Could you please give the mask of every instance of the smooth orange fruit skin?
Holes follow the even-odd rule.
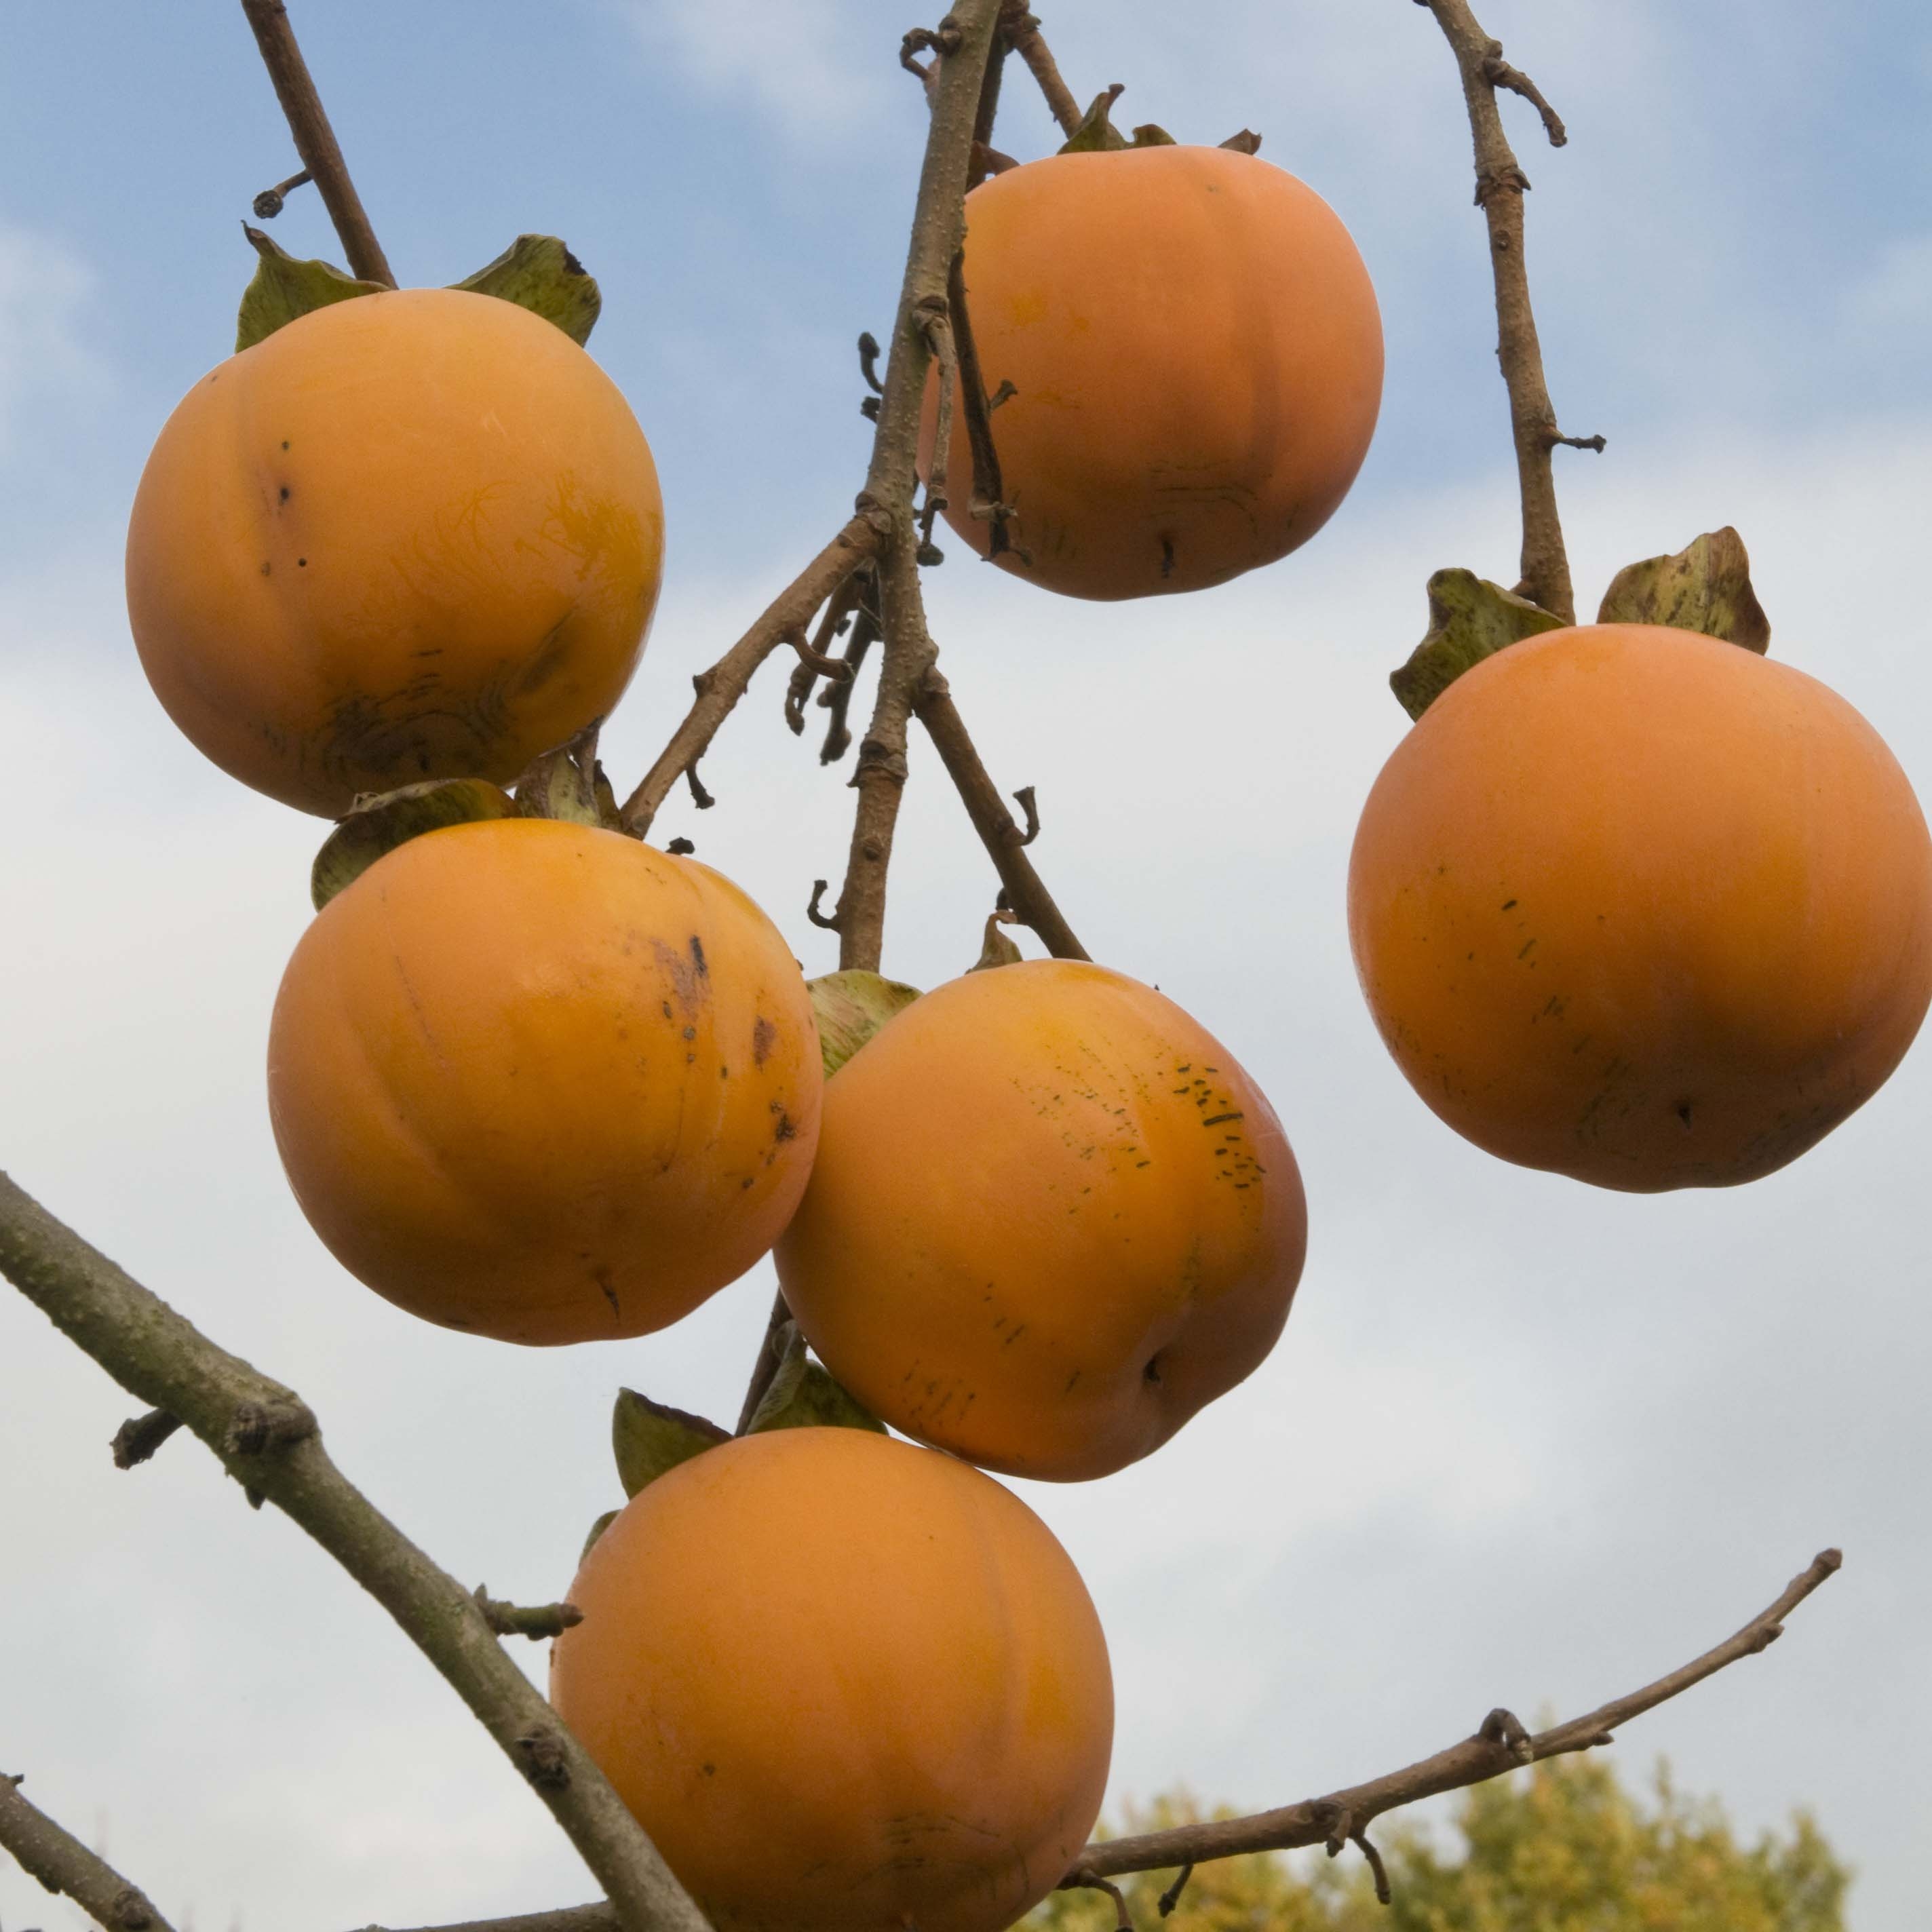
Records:
[[[1910,785],[1881,739],[1848,704],[1805,674],[1708,636],[1666,627],[1618,623],[1550,632],[1486,658],[1448,688],[1396,748],[1371,791],[1352,849],[1348,926],[1360,982],[1383,1039],[1417,1092],[1456,1132],[1500,1158],[1626,1191],[1731,1185],[1761,1178],[1796,1158],[1872,1095],[1905,1054],[1932,1000],[1932,842]]]
[[[650,448],[621,393],[583,349],[552,324],[511,302],[468,292],[417,288],[344,301],[304,315],[220,366],[191,389],[164,426],[140,482],[129,526],[126,579],[130,622],[144,670],[169,716],[208,758],[248,785],[304,810],[340,816],[356,797],[434,776],[481,776],[502,782],[614,706],[634,670],[658,595],[664,546],[662,498]]]
[[[552,1700],[719,1932],[1000,1932],[1053,1888],[1085,1843],[1103,1798],[1113,1733],[1112,1676],[1102,1632],[1078,1573],[1050,1532],[1024,1504],[994,1481],[949,1457],[866,1431],[808,1428],[764,1433],[723,1444],[677,1467],[638,1494],[591,1549],[568,1595],[584,1615],[553,1649]]]
[[[1306,1254],[1306,1202],[1294,1154],[1265,1096],[1222,1048],[1173,1002],[1123,975],[1083,962],[1037,961],[970,974],[930,992],[896,1017],[828,1083],[820,1152],[804,1201],[776,1251],[781,1284],[802,1330],[833,1374],[880,1418],[904,1433],[994,1470],[1046,1480],[1079,1480],[1108,1474],[1149,1454],[1264,1360],[1283,1327]]]
[[[1057,592],[1090,599],[1117,599],[1202,589],[1280,559],[1310,538],[1340,506],[1366,454],[1378,412],[1384,363],[1379,312],[1368,274],[1343,224],[1321,198],[1290,174],[1256,158],[1216,148],[1178,146],[1051,157],[998,174],[968,196],[964,271],[973,333],[986,388],[1010,381],[1017,392],[990,417],[1005,501],[1018,510],[1000,567]],[[976,552],[988,554],[992,524],[971,515],[974,470],[963,410],[956,404],[948,461],[946,521]],[[928,475],[936,424],[936,385],[928,382],[919,464]]]
[[[822,1076],[809,994],[784,940],[747,895],[709,868],[596,828],[541,820],[501,820],[440,829],[392,850],[328,903],[301,940],[286,971],[271,1022],[268,1089],[274,1135],[292,1188],[313,1228],[345,1268],[389,1300],[429,1322],[510,1341],[541,1345],[633,1336],[668,1326],[742,1274],[769,1250],[803,1192],[818,1133]]]

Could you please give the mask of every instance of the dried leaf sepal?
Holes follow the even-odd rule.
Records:
[[[1563,620],[1528,600],[1465,568],[1438,570],[1428,581],[1430,629],[1405,664],[1390,676],[1390,687],[1412,719],[1420,719],[1431,703],[1457,678],[1481,660],[1532,635],[1564,627]]]
[[[612,1446],[620,1478],[627,1496],[633,1496],[667,1472],[730,1438],[729,1432],[702,1417],[652,1400],[629,1388],[620,1389],[612,1416]]]
[[[886,1433],[885,1428],[820,1364],[808,1358],[805,1340],[795,1323],[787,1322],[772,1344],[783,1343],[780,1366],[743,1432],[748,1435],[788,1428],[838,1426]]]
[[[1767,652],[1772,627],[1750,583],[1748,556],[1742,538],[1733,526],[1700,536],[1682,552],[1642,560],[1624,568],[1613,579],[1601,603],[1598,622],[1666,625],[1705,633],[1761,655]]]
[[[254,275],[242,296],[237,322],[236,351],[246,350],[299,316],[339,302],[386,292],[382,284],[358,279],[325,260],[292,257],[264,231],[244,223],[244,233],[260,256]]]
[[[317,911],[380,859],[409,840],[449,825],[515,816],[517,805],[502,789],[480,778],[430,780],[383,794],[362,795],[327,838],[313,863],[310,882],[311,900]]]
[[[896,1014],[922,996],[920,989],[863,969],[848,969],[808,982],[818,1029],[824,1075],[832,1076]]]

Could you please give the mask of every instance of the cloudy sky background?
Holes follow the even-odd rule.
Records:
[[[928,585],[948,675],[998,777],[1040,788],[1040,863],[1096,956],[1166,988],[1220,1035],[1274,1096],[1308,1179],[1312,1247],[1300,1301],[1276,1357],[1154,1460],[1097,1486],[1028,1490],[1088,1576],[1112,1637],[1120,1696],[1116,1795],[1172,1786],[1256,1808],[1382,1772],[1464,1734],[1493,1703],[1567,1715],[1672,1666],[1746,1619],[1828,1542],[1848,1564],[1778,1646],[1628,1731],[1618,1756],[1634,1778],[1660,1753],[1754,1831],[1808,1804],[1858,1869],[1858,1932],[1921,1927],[1932,1881],[1932,1617],[1926,1189],[1932,1046],[1814,1154],[1748,1190],[1639,1200],[1502,1167],[1440,1128],[1387,1060],[1354,988],[1342,913],[1353,818],[1405,722],[1382,680],[1421,632],[1426,575],[1453,562],[1511,581],[1517,538],[1484,247],[1454,66],[1428,16],[1402,0],[1203,0],[1184,14],[1139,0],[1058,0],[1046,24],[1076,93],[1126,81],[1127,110],[1208,142],[1250,124],[1350,223],[1383,298],[1390,358],[1383,429],[1354,496],[1309,551],[1216,592],[1120,608],[1059,602],[955,556]],[[299,932],[318,825],[234,786],[178,739],[146,690],[124,630],[118,550],[139,466],[172,401],[225,351],[250,260],[234,223],[295,162],[238,8],[70,4],[19,14],[0,87],[0,704],[11,829],[0,850],[0,1165],[218,1338],[304,1390],[344,1468],[458,1576],[530,1600],[563,1589],[588,1521],[619,1498],[604,1438],[618,1383],[729,1418],[770,1292],[762,1269],[669,1334],[628,1345],[530,1354],[418,1327],[340,1274],[295,1210],[268,1138],[260,1068],[270,1002]],[[1552,154],[1520,103],[1507,109],[1528,172],[1534,290],[1564,428],[1610,438],[1604,457],[1562,453],[1562,494],[1582,602],[1620,565],[1731,520],[1749,542],[1778,655],[1828,680],[1867,713],[1932,796],[1932,628],[1918,580],[1932,475],[1932,221],[1922,135],[1932,103],[1932,26],[1901,0],[1871,0],[1821,28],[1810,6],[1485,0],[1484,19],[1560,108],[1573,142]],[[374,218],[405,281],[454,280],[529,228],[564,233],[605,288],[595,351],[632,397],[664,476],[671,574],[646,666],[605,741],[621,778],[649,760],[708,663],[844,515],[866,453],[851,338],[890,323],[923,114],[895,50],[916,14],[838,0],[310,4],[294,14]],[[416,1924],[580,1900],[590,1887],[541,1808],[388,1622],[272,1510],[255,1516],[193,1442],[120,1476],[104,1449],[128,1402],[17,1297],[0,1297],[0,1764],[199,1932]],[[780,676],[769,672],[705,767],[716,811],[674,801],[660,822],[758,895],[814,972],[836,962],[802,905],[843,856],[850,798],[779,722]],[[970,961],[992,886],[958,806],[916,741],[888,928],[887,969],[928,985]],[[80,1924],[11,1868],[0,1870],[0,1927]],[[1016,70],[999,141],[1024,158],[1048,149],[1052,124]],[[318,203],[298,196],[275,231],[296,253],[334,252]]]

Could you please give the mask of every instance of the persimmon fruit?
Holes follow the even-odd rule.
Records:
[[[867,1431],[808,1427],[748,1436],[700,1454],[641,1490],[592,1545],[568,1594],[584,1615],[553,1649],[552,1700],[718,1932],[1002,1932],[1054,1887],[1084,1845],[1102,1802],[1112,1742],[1112,1684],[1103,1634],[1077,1570],[1045,1525],[1000,1484],[950,1457]]]
[[[132,629],[147,676],[175,723],[216,764],[257,790],[308,811],[340,816],[356,796],[434,777],[476,776],[504,782],[615,704],[634,670],[658,592],[663,544],[662,501],[650,448],[621,392],[583,349],[554,325],[508,301],[466,291],[412,288],[341,301],[302,316],[224,362],[190,389],[163,428],[141,479],[128,528],[126,583]]]
[[[1372,788],[1355,838],[1348,880],[1348,921],[1358,975],[1381,1035],[1417,1092],[1457,1132],[1502,1159],[1634,1192],[1737,1184],[1768,1174],[1804,1152],[1876,1090],[1909,1048],[1932,998],[1932,844],[1912,788],[1878,734],[1850,705],[1806,674],[1706,635],[1663,626],[1612,623],[1552,631],[1500,650],[1450,685],[1396,747]]]
[[[545,1345],[637,1336],[675,1322],[761,1257],[790,1217],[805,1185],[818,1132],[822,1074],[808,994],[784,941],[749,897],[710,868],[596,827],[539,819],[496,819],[430,831],[388,854],[328,903],[298,943],[284,977],[271,1023],[268,1084],[274,1135],[294,1192],[316,1232],[350,1272],[394,1304],[433,1322],[511,1341]]]
[[[1000,567],[1053,590],[1085,598],[1118,599],[1201,589],[1276,560],[1307,542],[1340,506],[1366,454],[1379,408],[1384,354],[1378,310],[1370,277],[1344,225],[1315,191],[1272,164],[1228,149],[1178,145],[1054,155],[998,173],[968,196],[963,273],[978,362],[987,386],[1014,386],[990,419],[1005,501],[1016,510]],[[948,460],[948,524],[976,552],[988,554],[993,524],[972,514],[973,461],[963,410],[956,407]],[[928,474],[936,423],[936,384],[928,385],[920,473]]]
[[[1221,1046],[1174,1003],[1124,975],[1084,962],[1036,961],[975,972],[938,988],[893,1018],[828,1082],[820,1149],[805,1198],[775,1252],[781,1284],[803,1332],[832,1373],[878,1416],[902,1432],[992,1469],[1054,1480],[1098,1478],[1147,1455],[1260,1364],[1281,1332],[1304,1260],[1306,1208],[1295,1159],[1266,1096]]]

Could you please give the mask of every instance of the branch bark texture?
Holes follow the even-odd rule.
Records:
[[[1560,142],[1562,124],[1526,78],[1502,62],[1502,46],[1481,28],[1466,0],[1418,0],[1429,8],[1448,40],[1458,63],[1474,140],[1477,200],[1487,224],[1498,324],[1498,356],[1508,393],[1523,521],[1520,580],[1516,591],[1567,622],[1576,621],[1574,595],[1556,495],[1552,452],[1562,439],[1548,387],[1531,299],[1525,250],[1524,196],[1530,185],[1505,134],[1496,94],[1500,84],[1535,101],[1555,141]]]
[[[698,762],[766,658],[793,635],[802,633],[815,612],[863,561],[877,554],[892,525],[882,510],[868,506],[862,507],[722,658],[693,680],[696,699],[674,736],[622,808],[625,822],[638,838],[646,836],[656,813],[686,771]]]
[[[606,1892],[622,1932],[708,1932],[703,1917],[592,1761],[504,1651],[476,1599],[387,1520],[336,1468],[322,1444],[315,1418],[293,1392],[224,1351],[0,1174],[0,1271],[130,1394],[175,1416],[208,1446],[254,1502],[272,1501],[328,1551],[391,1615],[464,1702],[549,1808]]]
[[[142,1892],[78,1839],[20,1795],[20,1778],[0,1774],[0,1844],[46,1892],[70,1898],[110,1932],[173,1932],[173,1928]]]
[[[396,286],[395,279],[357,192],[281,0],[242,0],[242,4],[306,171],[318,188],[346,255],[348,267],[357,278]]]
[[[1369,1782],[1259,1814],[1091,1844],[1062,1885],[1072,1887],[1132,1872],[1161,1870],[1251,1852],[1339,1844],[1364,1834],[1378,1815],[1433,1796],[1484,1782],[1524,1765],[1610,1743],[1616,1729],[1743,1658],[1760,1652],[1781,1634],[1784,1618],[1840,1567],[1840,1554],[1833,1549],[1822,1552],[1762,1612],[1729,1639],[1664,1678],[1570,1721],[1532,1736],[1507,1710],[1492,1711],[1474,1735],[1424,1760]]]
[[[964,239],[963,202],[987,70],[994,46],[1002,0],[964,0],[948,14],[931,92],[932,112],[898,305],[888,353],[872,456],[862,505],[878,505],[891,520],[879,561],[883,647],[878,692],[852,782],[860,794],[838,919],[842,968],[878,970],[882,956],[887,876],[906,767],[908,725],[915,699],[936,653],[926,623],[916,559],[918,536],[914,508],[920,423],[935,326],[950,321],[949,269]]]

